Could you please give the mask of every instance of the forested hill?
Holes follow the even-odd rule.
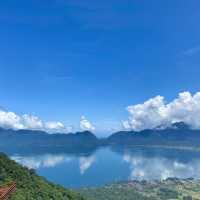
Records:
[[[21,166],[15,162],[9,159],[5,154],[1,153],[0,154],[0,185],[11,182],[11,181],[15,181],[17,189],[15,194],[11,197],[11,200],[86,200],[86,198],[82,197],[82,196],[75,192],[58,185],[53,184],[44,179],[44,178],[37,175],[36,174],[34,170],[30,170],[26,168]]]

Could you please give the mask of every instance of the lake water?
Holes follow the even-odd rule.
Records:
[[[200,152],[188,150],[161,149],[155,148],[138,148],[134,147],[127,149],[120,147],[113,148],[105,147],[92,152],[84,153],[79,152],[78,154],[63,152],[55,153],[51,151],[51,153],[46,152],[44,153],[31,153],[27,154],[23,153],[13,153],[9,156],[14,160],[29,168],[34,168],[38,174],[45,177],[49,180],[67,187],[73,188],[77,188],[89,186],[99,186],[117,181],[126,180],[140,180],[165,179],[169,177],[188,178],[192,177],[196,178],[200,178]]]

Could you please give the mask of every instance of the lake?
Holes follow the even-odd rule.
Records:
[[[83,152],[76,153],[60,152],[55,151],[55,154],[52,149],[50,152],[37,152],[21,153],[13,152],[9,155],[12,159],[25,166],[35,169],[38,174],[55,183],[61,184],[66,187],[77,188],[91,186],[99,186],[117,181],[136,180],[150,180],[157,179],[162,180],[169,177],[186,178],[200,178],[200,152],[189,150],[180,150],[161,148],[155,148],[133,147],[129,148],[119,147],[104,147],[87,153]]]

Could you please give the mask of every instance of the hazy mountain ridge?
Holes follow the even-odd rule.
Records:
[[[55,133],[57,134],[49,134],[45,132],[41,131],[27,130],[14,130],[10,129],[6,130],[1,128],[0,131],[0,151],[7,152],[24,152],[24,151],[28,153],[29,151],[32,152],[32,151],[37,152],[57,152],[66,151],[70,153],[74,153],[76,154],[83,153],[83,152],[87,154],[93,151],[97,148],[99,144],[99,140],[97,139],[95,135],[87,131],[83,132],[78,132],[74,134],[73,133],[65,134]],[[74,147],[78,147],[79,148],[74,148]]]
[[[195,130],[191,129],[188,125],[182,122],[178,122],[180,123],[175,123],[170,126],[166,128],[156,127],[158,128],[153,129],[138,131],[121,131],[114,133],[108,137],[103,139],[97,138],[92,132],[88,131],[73,133],[65,134],[57,133],[53,134],[49,134],[43,131],[31,130],[18,130],[6,129],[0,128],[0,147],[11,146],[16,146],[25,148],[35,146],[43,148],[50,147],[62,148],[70,150],[70,148],[78,147],[84,149],[94,149],[100,146],[105,145],[152,145],[191,146],[200,146],[200,130]]]
[[[199,145],[200,139],[200,130],[196,130],[192,129],[186,124],[182,122],[178,122],[180,123],[175,123],[168,127],[164,128],[164,129],[159,127],[154,129],[148,129],[140,131],[121,131],[113,134],[109,137],[107,139],[109,144],[133,145]]]

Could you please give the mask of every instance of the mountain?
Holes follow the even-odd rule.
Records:
[[[192,128],[187,124],[183,122],[176,122],[172,124],[171,127],[172,128],[178,129],[181,130],[188,130]]]
[[[168,127],[163,129],[159,127],[160,128],[146,130],[138,131],[121,131],[113,134],[109,137],[107,139],[107,143],[111,145],[115,144],[120,145],[170,145],[183,146],[187,145],[192,146],[199,146],[200,142],[200,130],[195,130],[191,129],[188,125],[182,122],[177,122],[179,123],[175,123]]]
[[[74,133],[64,134],[61,133],[49,134],[43,131],[31,130],[18,130],[6,129],[0,128],[0,137],[5,139],[7,138],[9,143],[12,143],[16,141],[14,140],[21,140],[21,142],[26,142],[28,145],[29,141],[31,144],[52,145],[57,145],[61,146],[66,144],[67,143],[71,144],[72,145],[81,143],[81,145],[85,145],[87,144],[83,142],[93,143],[97,142],[97,140],[96,136],[92,133],[88,131]]]
[[[18,130],[6,129],[0,128],[0,150],[4,151],[9,153],[12,149],[19,151],[30,151],[44,151],[51,152],[52,148],[54,152],[59,151],[66,151],[70,153],[88,153],[94,151],[99,147],[105,145],[155,145],[178,146],[200,146],[200,130],[196,130],[192,129],[186,123],[181,122],[171,124],[169,127],[164,128],[160,126],[154,129],[148,129],[140,131],[120,131],[113,134],[107,138],[101,139],[97,138],[94,134],[88,131],[74,133],[64,134],[49,134],[43,131],[29,130]]]
[[[37,175],[36,174],[34,170],[30,170],[26,168],[21,166],[15,162],[9,159],[5,154],[1,153],[0,154],[0,186],[3,184],[9,183],[13,181],[16,182],[16,192],[11,198],[11,200],[34,200],[38,199],[53,200],[86,200],[86,198],[82,197],[82,196],[75,192],[58,185],[50,183],[45,179],[44,178]]]
[[[96,149],[98,145],[99,142],[96,136],[92,133],[88,131],[74,133],[64,134],[49,134],[43,131],[29,130],[18,130],[6,129],[0,128],[0,150],[8,153],[13,150],[14,151],[25,151],[23,150],[30,151],[36,151],[40,152],[44,151],[51,152],[52,147],[54,149],[53,152],[60,151],[66,151],[75,153],[77,153],[73,151],[78,150],[81,152],[90,152]],[[74,147],[78,147],[78,149],[76,148]]]

